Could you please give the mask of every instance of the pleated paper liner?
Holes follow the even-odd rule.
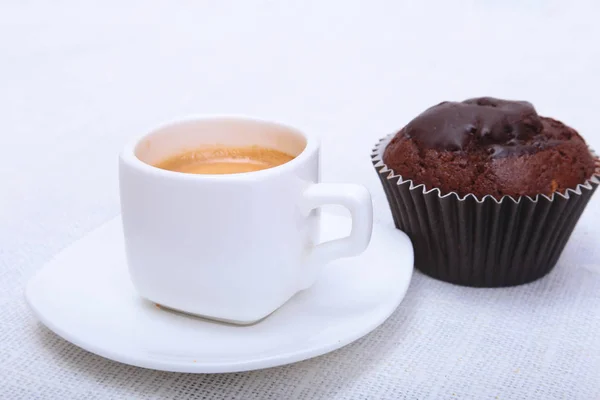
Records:
[[[396,227],[404,232],[411,238],[415,253],[415,268],[434,278],[460,285],[479,287],[498,287],[519,285],[533,281],[546,275],[554,267],[585,207],[600,183],[599,176],[595,175],[585,183],[563,193],[556,192],[552,196],[538,195],[534,198],[526,196],[515,199],[507,195],[498,201],[492,196],[486,196],[481,200],[470,194],[460,198],[457,193],[441,194],[439,189],[426,190],[424,185],[418,185],[397,175],[384,164],[383,155],[385,148],[394,135],[390,135],[377,143],[372,155],[372,161],[385,191]]]

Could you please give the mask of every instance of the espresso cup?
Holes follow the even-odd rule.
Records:
[[[320,183],[320,147],[316,138],[282,124],[241,117],[198,117],[171,123],[143,136],[126,147],[121,153],[119,165],[120,196],[126,255],[132,283],[141,297],[167,308],[208,318],[243,324],[253,323],[268,316],[298,292],[311,286],[317,278],[319,270],[332,260],[358,255],[368,247],[372,230],[372,204],[370,195],[366,188],[358,184]],[[295,158],[278,166],[253,172],[213,175],[176,172],[154,167],[160,161],[176,154],[207,145],[212,146],[259,146],[285,152]],[[352,229],[347,237],[319,243],[320,207],[329,204],[340,204],[349,210],[352,218]]]

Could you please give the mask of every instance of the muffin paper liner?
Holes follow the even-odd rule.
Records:
[[[507,195],[498,200],[489,195],[479,199],[473,193],[462,197],[453,192],[442,195],[438,188],[427,190],[424,184],[416,184],[411,180],[405,180],[385,165],[383,161],[383,154],[394,133],[379,141],[373,150],[372,161],[385,191],[396,227],[406,233],[413,243],[415,254],[415,267],[433,278],[461,285],[479,287],[497,287],[518,285],[533,281],[547,274],[555,265],[586,205],[600,183],[599,176],[595,174],[588,181],[564,193],[556,192],[551,195],[524,196],[515,199]]]

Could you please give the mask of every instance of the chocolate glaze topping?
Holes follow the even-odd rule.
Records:
[[[459,102],[444,102],[426,110],[398,132],[387,145],[383,157],[384,163],[395,173],[418,184],[424,184],[427,189],[437,188],[443,193],[455,192],[461,196],[472,194],[479,198],[490,195],[498,199],[505,195],[516,197],[527,195],[562,193],[567,189],[576,187],[590,178],[596,169],[596,161],[583,139],[574,129],[555,119],[538,115],[529,102],[503,100],[487,97],[482,97]]]
[[[462,102],[443,102],[428,109],[410,122],[403,130],[405,136],[419,142],[422,146],[441,150],[456,151],[462,150],[472,143],[481,146],[489,147],[489,153],[493,156],[504,156],[510,154],[528,153],[548,143],[536,142],[531,143],[531,139],[542,131],[542,123],[533,105],[525,101],[510,101],[487,97],[467,99]]]

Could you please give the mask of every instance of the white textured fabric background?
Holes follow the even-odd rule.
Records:
[[[159,372],[126,366],[89,354],[55,336],[35,320],[24,303],[23,288],[28,278],[57,252],[118,213],[117,153],[127,139],[173,117],[190,113],[241,113],[280,120],[323,135],[324,181],[363,182],[372,190],[377,220],[392,221],[368,155],[376,139],[398,128],[423,109],[441,100],[486,95],[531,100],[542,114],[559,117],[579,130],[593,147],[600,148],[598,127],[600,54],[600,6],[592,1],[455,1],[443,2],[359,1],[101,1],[95,2],[2,0],[0,10],[0,398],[5,399],[461,399],[600,399],[600,305],[599,194],[592,200],[554,272],[542,280],[523,287],[494,290],[459,288],[416,274],[405,301],[384,325],[359,341],[333,353],[293,365],[255,372],[220,375],[191,375]]]

